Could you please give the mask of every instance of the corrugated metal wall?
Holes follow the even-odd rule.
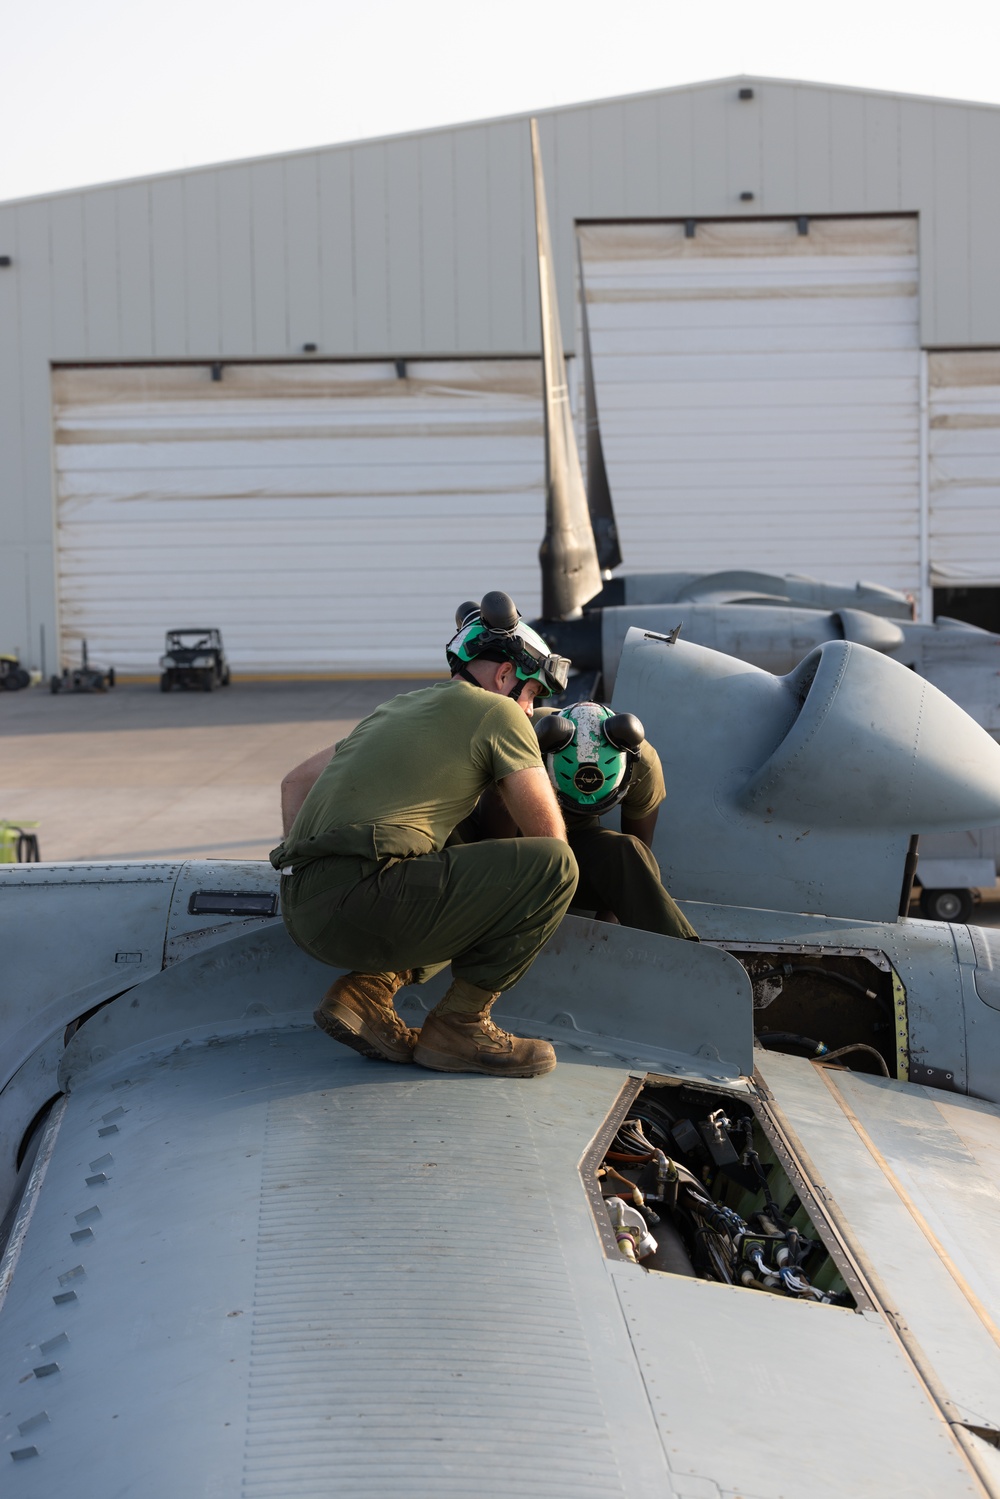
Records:
[[[78,660],[80,638],[87,638],[92,656],[129,672],[154,672],[166,628],[219,626],[235,671],[444,671],[444,649],[458,604],[504,582],[527,615],[538,611],[539,583],[534,540],[544,528],[544,462],[540,367],[535,361],[412,362],[402,375],[385,363],[228,366],[214,382],[209,367],[62,371],[55,378],[60,602],[63,658]]]
[[[894,588],[919,588],[919,375],[917,225],[913,218],[888,218],[705,224],[692,236],[680,224],[589,226],[580,233],[598,407],[604,451],[624,554],[634,567],[698,569],[752,566],[853,584],[860,573]]]
[[[932,580],[935,586],[1000,585],[1000,350],[936,353],[929,357],[930,557]]]
[[[330,357],[535,355],[538,338],[527,119],[523,117],[187,172],[0,206],[0,252],[14,261],[0,276],[0,647],[17,646],[37,661],[39,624],[55,629],[51,366],[72,362],[297,358],[308,342]],[[574,224],[577,220],[722,218],[809,214],[916,213],[920,223],[921,339],[925,347],[1000,346],[1000,198],[995,181],[1000,149],[1000,109],[767,79],[734,79],[550,111],[540,122],[564,326],[573,328]],[[739,86],[751,86],[754,98],[740,101]]]

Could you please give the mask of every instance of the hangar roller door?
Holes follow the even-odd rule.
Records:
[[[931,574],[935,588],[1000,586],[1000,350],[965,351],[933,353],[928,356],[929,417],[929,490]]]
[[[600,426],[626,564],[643,569],[711,570],[736,567],[806,573],[849,584],[864,576],[903,590],[918,588],[920,451],[917,227],[911,217],[812,220],[586,225],[580,235]]]
[[[456,605],[499,585],[513,592],[526,616],[539,609],[537,549],[544,527],[544,448],[540,374],[536,361],[495,361],[257,365],[194,366],[67,369],[55,371],[59,605],[62,659],[76,661],[82,637],[94,656],[126,672],[154,672],[166,628],[219,626],[236,671],[438,672]]]

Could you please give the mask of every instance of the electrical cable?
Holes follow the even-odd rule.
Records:
[[[827,1063],[848,1054],[860,1051],[871,1055],[878,1063],[884,1077],[890,1078],[891,1074],[883,1056],[873,1047],[864,1043],[853,1043],[831,1051],[827,1051],[820,1057],[809,1058],[815,1063]]]

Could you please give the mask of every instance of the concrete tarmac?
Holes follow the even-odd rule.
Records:
[[[123,683],[104,694],[51,694],[46,687],[0,693],[0,820],[37,822],[41,857],[45,861],[207,858],[264,858],[281,838],[279,791],[281,777],[299,761],[343,737],[382,700],[427,684],[428,679],[272,682],[238,682],[223,690],[161,693],[157,685]]]

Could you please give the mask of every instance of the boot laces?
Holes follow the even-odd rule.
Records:
[[[512,1044],[512,1038],[510,1034],[497,1025],[488,1012],[477,1017],[478,1028],[490,1041],[505,1046]]]

